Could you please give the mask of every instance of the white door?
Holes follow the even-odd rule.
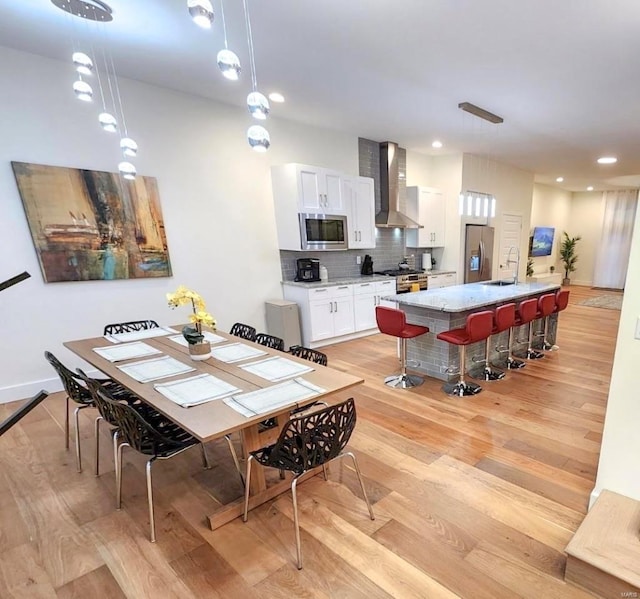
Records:
[[[319,176],[318,171],[305,167],[300,167],[298,171],[299,187],[299,207],[302,212],[317,213],[323,211],[324,199],[321,192]]]
[[[309,303],[310,325],[311,330],[310,335],[311,341],[317,341],[328,338],[333,337],[334,335],[333,314],[335,305],[333,301],[320,300]]]
[[[375,209],[374,182],[372,178],[358,177],[356,184],[356,191],[354,197],[356,220],[358,248],[375,248]]]
[[[372,294],[358,294],[354,296],[355,331],[359,331],[371,329],[376,329],[375,307],[377,298],[375,294],[371,293]]]
[[[338,297],[333,300],[334,311],[333,315],[334,329],[334,335],[337,336],[353,333],[355,329],[353,297]]]
[[[320,191],[325,193],[321,204],[327,214],[344,214],[346,209],[343,193],[341,174],[333,171],[323,171],[322,174],[324,185],[322,185]]]
[[[507,264],[510,248],[517,248],[517,250],[511,250],[511,260],[516,260],[519,254],[522,243],[522,215],[514,214],[502,213],[502,223],[500,235],[500,245],[498,261],[498,274],[499,278],[503,278],[514,277],[516,266],[520,268],[521,274],[523,270],[523,265],[526,265],[527,258],[526,254],[520,256],[519,264]]]

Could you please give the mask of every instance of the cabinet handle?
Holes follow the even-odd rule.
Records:
[[[338,310],[338,306],[337,302],[334,302],[335,308],[335,309],[336,314]]]
[[[328,206],[327,194],[325,192],[324,197],[324,203],[325,207],[329,207]]]
[[[325,288],[321,289],[317,289],[316,288],[315,293],[323,292],[327,292],[327,289]]]
[[[358,237],[359,237],[358,241],[361,241],[361,232],[358,232]]]
[[[333,302],[330,302],[330,313],[333,313]]]
[[[371,285],[368,283],[366,284],[361,284],[360,287],[367,287]]]
[[[348,289],[348,286],[340,286],[342,287],[338,287],[338,289]]]

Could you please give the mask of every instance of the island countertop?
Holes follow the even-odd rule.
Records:
[[[502,304],[530,296],[559,289],[560,285],[556,284],[528,282],[504,285],[492,285],[488,282],[473,283],[415,292],[386,296],[381,299],[396,302],[401,305],[410,306],[453,313],[464,312],[498,304]]]

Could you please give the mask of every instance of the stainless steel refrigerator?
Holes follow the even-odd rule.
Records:
[[[484,225],[466,225],[465,258],[465,270],[464,283],[471,283],[492,279],[492,266],[494,235],[494,228]]]

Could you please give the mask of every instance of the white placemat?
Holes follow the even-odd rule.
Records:
[[[154,327],[154,328],[109,335],[105,335],[105,339],[106,339],[114,343],[119,343],[128,342],[151,338],[179,333],[177,330],[167,327],[161,326],[163,327]]]
[[[243,369],[260,377],[273,382],[280,381],[309,372],[313,372],[314,368],[306,364],[299,363],[284,357],[277,356],[273,356],[266,359],[239,366]]]
[[[267,354],[268,352],[262,350],[242,343],[232,343],[217,348],[213,348],[211,352],[213,357],[223,362],[230,363],[256,357]]]
[[[226,341],[226,338],[220,336],[208,331],[203,332],[204,339],[212,344],[220,343],[221,342]],[[174,342],[184,346],[189,346],[187,341],[182,334],[169,337],[170,340]]]
[[[195,376],[166,383],[159,384],[155,384],[154,388],[170,400],[183,407],[189,407],[201,404],[210,401],[227,397],[242,390],[233,385],[215,377],[209,374],[202,374]]]
[[[169,356],[162,356],[162,357],[130,363],[122,366],[117,366],[121,371],[138,381],[143,383],[188,372],[195,370],[195,368],[178,360]]]
[[[230,397],[223,400],[230,407],[247,417],[251,417],[273,411],[283,406],[290,405],[327,391],[299,377],[270,387]]]
[[[135,358],[161,354],[161,351],[143,342],[135,342],[131,343],[92,348],[94,352],[111,362],[115,362]]]

